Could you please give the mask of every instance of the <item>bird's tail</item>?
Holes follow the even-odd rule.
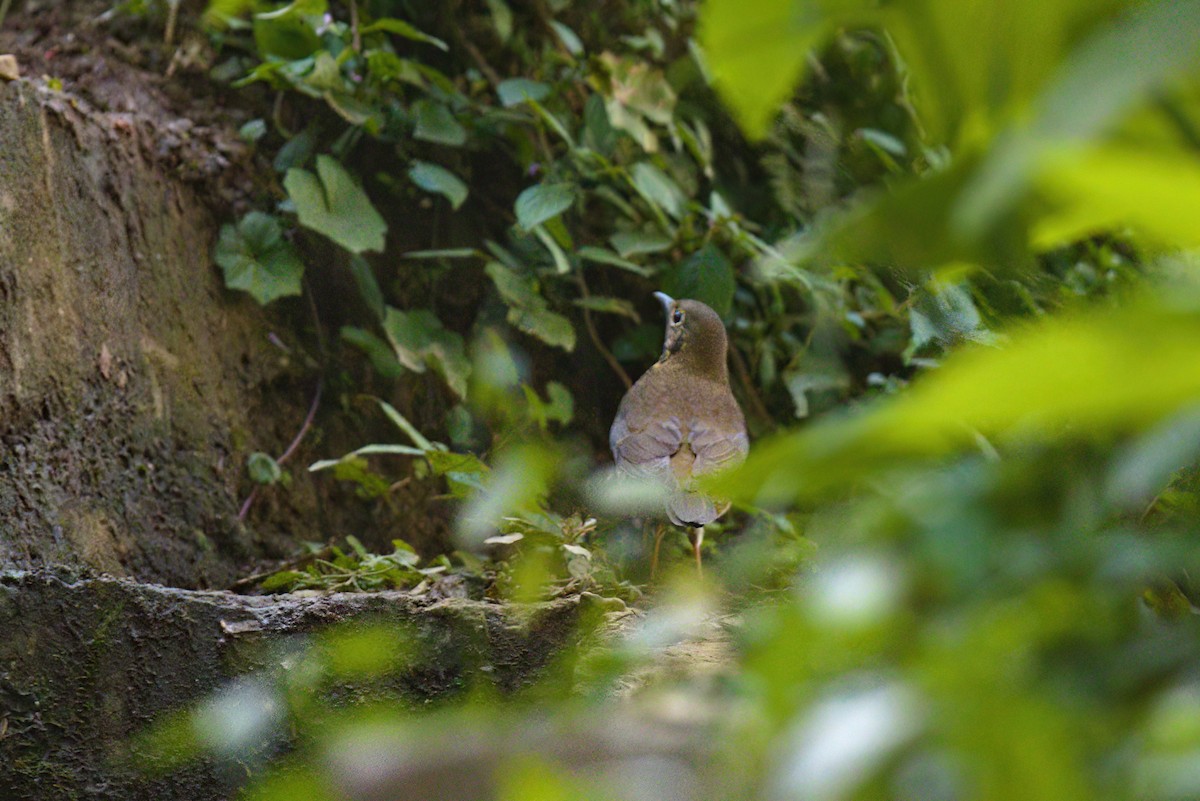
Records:
[[[700,493],[681,490],[673,494],[668,501],[667,507],[668,515],[674,525],[702,526],[712,522],[719,516],[717,509],[713,501]]]

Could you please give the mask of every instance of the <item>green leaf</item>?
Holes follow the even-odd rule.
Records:
[[[573,326],[568,319],[549,310],[547,302],[538,292],[536,286],[532,280],[518,274],[499,262],[494,261],[485,266],[485,271],[493,281],[509,308],[507,319],[515,327],[548,343],[572,352],[576,343],[576,334]]]
[[[562,425],[569,424],[574,415],[574,404],[572,395],[566,387],[557,382],[551,382],[547,385],[548,401],[543,401],[534,388],[528,385],[522,385],[523,390],[529,407],[530,418],[543,430],[547,428],[549,422],[556,422]]]
[[[414,184],[426,191],[440,194],[448,199],[453,209],[457,210],[465,201],[468,195],[468,186],[454,174],[442,167],[434,164],[414,159],[407,175]]]
[[[412,251],[405,252],[402,256],[407,259],[450,259],[473,258],[480,258],[484,256],[482,252],[473,248],[452,248],[448,249],[443,249]]]
[[[255,14],[256,19],[267,20],[279,19],[286,16],[301,15],[312,17],[318,17],[328,12],[328,0],[294,0],[289,3],[276,9]]]
[[[1200,314],[1187,302],[1141,298],[1117,310],[1107,308],[1051,319],[1012,333],[1006,348],[974,347],[951,354],[938,369],[922,376],[903,394],[869,407],[864,413],[825,422],[757,446],[740,477],[731,479],[726,490],[736,484],[744,497],[760,504],[822,493],[907,458],[926,458],[976,446],[979,434],[994,442],[1074,440],[1085,441],[1154,423],[1196,402],[1200,394],[1200,361],[1194,357],[1195,343],[1200,340]]]
[[[247,458],[247,470],[252,481],[261,485],[271,485],[279,482],[282,477],[282,469],[274,458],[264,452],[254,452]]]
[[[557,183],[553,184],[541,184],[525,189],[516,199],[514,208],[518,223],[526,230],[531,230],[536,226],[561,214],[572,206],[576,196],[576,189],[572,184]]]
[[[507,317],[509,323],[526,333],[530,334],[553,346],[559,347],[568,352],[573,351],[576,344],[576,332],[569,319],[547,309],[524,309],[510,308]]]
[[[550,88],[547,84],[523,78],[513,78],[501,82],[497,87],[497,92],[501,105],[505,107],[511,107],[523,104],[526,100],[543,101],[550,93]]]
[[[810,351],[797,359],[794,365],[784,372],[783,381],[793,401],[795,418],[805,418],[810,414],[811,399],[809,393],[845,392],[850,386],[850,376],[837,357],[813,358]]]
[[[284,16],[272,17],[257,15],[253,22],[253,33],[256,49],[263,56],[271,56],[288,61],[295,61],[312,55],[320,49],[321,41],[310,21],[303,16],[294,14]]]
[[[700,20],[700,39],[717,92],[735,114],[746,134],[751,138],[762,138],[779,107],[791,94],[801,75],[808,53],[826,36],[827,26],[821,13],[821,3],[790,0],[708,0],[703,7]]]
[[[644,276],[648,276],[653,273],[649,268],[639,265],[605,249],[593,246],[586,246],[578,249],[577,256],[586,261],[614,266]]]
[[[363,190],[337,160],[325,155],[317,156],[317,176],[298,168],[289,168],[284,182],[286,190],[296,207],[300,223],[306,227],[323,234],[353,253],[383,250],[387,226]]]
[[[467,453],[457,453],[446,451],[432,450],[425,454],[435,474],[442,475],[449,473],[470,473],[482,475],[489,472],[489,467],[473,454]]]
[[[272,574],[266,578],[260,583],[259,588],[265,592],[287,591],[292,589],[306,578],[306,574],[293,570],[283,570]]]
[[[1172,85],[1183,73],[1200,65],[1200,50],[1196,46],[1196,31],[1200,29],[1200,1],[1186,0],[1145,5],[1094,32],[1059,63],[1041,66],[1034,86],[1046,85],[1034,103],[1029,124],[1009,129],[990,151],[955,210],[954,223],[963,235],[978,236],[990,221],[1020,200],[1046,159],[1057,160],[1058,155],[1104,134],[1116,120]],[[1062,38],[1074,33],[1081,20],[1102,21],[1092,0],[1078,0],[1044,6],[1037,0],[1024,0],[1040,10],[1049,7],[1057,18],[1048,26],[1052,35]],[[1026,31],[1013,31],[1005,26],[1024,48],[1040,43]],[[978,89],[989,96],[996,88],[988,84]],[[1013,65],[1016,70],[1028,69],[1028,61]],[[1047,36],[1046,29],[1036,35]]]
[[[670,248],[674,239],[661,233],[633,231],[634,232],[619,232],[612,235],[610,241],[621,257],[626,258],[632,255],[660,253]]]
[[[340,66],[333,56],[326,51],[321,51],[316,54],[312,70],[305,76],[304,83],[318,90],[339,91],[345,87],[345,80],[342,75]]]
[[[502,0],[486,0],[497,34],[501,42],[507,42],[512,35],[513,25],[513,15],[509,6]]]
[[[417,120],[414,132],[414,138],[451,146],[460,146],[466,142],[467,132],[445,105],[424,99],[414,104]]]
[[[366,354],[376,372],[386,378],[397,378],[404,374],[404,369],[397,359],[394,350],[390,344],[374,334],[364,329],[345,325],[340,331],[340,335],[343,340],[362,351]]]
[[[652,204],[664,210],[675,219],[679,219],[685,210],[687,199],[683,192],[673,180],[658,168],[648,162],[641,162],[633,166],[631,173],[634,186],[642,197]]]
[[[240,138],[249,143],[257,143],[268,131],[266,122],[260,118],[256,118],[242,125],[238,132]]]
[[[428,452],[436,449],[432,443],[406,418],[390,404],[380,398],[378,402],[381,409],[390,420],[414,442],[421,452]]]
[[[964,340],[991,344],[996,339],[985,327],[968,287],[960,284],[929,286],[927,291],[915,293],[910,314],[911,343],[909,351],[915,353],[934,340],[945,347],[961,344]]]
[[[574,301],[576,305],[589,310],[615,314],[627,317],[639,323],[640,318],[631,302],[623,299],[607,297],[590,296],[585,298],[579,298]]]
[[[584,47],[578,36],[572,29],[557,21],[551,21],[550,25],[563,43],[567,50],[572,56],[578,57],[584,54]]]
[[[559,275],[564,275],[570,272],[571,268],[570,262],[565,252],[548,231],[545,226],[540,225],[533,229],[534,233],[550,253],[554,263],[556,271]]]
[[[377,281],[372,267],[365,259],[358,255],[351,256],[349,267],[359,290],[360,296],[378,320],[383,320],[385,303],[382,291]]]
[[[385,312],[384,329],[400,363],[416,372],[422,372],[429,366],[443,377],[453,392],[460,397],[465,397],[471,366],[466,356],[464,343],[460,335],[445,329],[433,313],[427,310],[403,312],[389,306]]]
[[[259,304],[264,305],[277,298],[301,294],[304,265],[294,247],[284,238],[279,221],[275,217],[259,212],[250,212],[236,226],[226,225],[222,227],[214,255],[215,261],[223,270],[227,287],[248,292]]]
[[[309,159],[316,144],[315,126],[309,126],[289,139],[279,150],[273,162],[273,167],[277,172],[286,173],[289,168],[302,166]]]
[[[1033,237],[1045,245],[1066,241],[1120,225],[1132,225],[1157,242],[1173,247],[1188,248],[1200,246],[1200,225],[1197,220],[1197,211],[1200,207],[1200,164],[1193,151],[1161,151],[1113,145],[1061,152],[1046,160],[1039,183],[1044,193],[1060,204],[1059,210],[1040,221]]]
[[[488,263],[485,267],[485,272],[492,280],[504,301],[507,305],[523,308],[545,307],[546,301],[539,294],[533,280],[520,275],[499,262],[494,261]]]
[[[378,31],[383,31],[416,41],[431,44],[444,51],[449,51],[448,45],[443,41],[421,31],[406,21],[394,18],[382,18],[363,28],[361,33],[366,34]]]
[[[617,134],[609,119],[603,98],[596,94],[592,94],[585,103],[584,110],[584,141],[587,146],[599,153],[610,154],[616,143]]]
[[[663,276],[663,291],[678,299],[689,298],[702,301],[723,317],[730,313],[735,287],[735,278],[732,264],[720,249],[710,244],[667,271]]]

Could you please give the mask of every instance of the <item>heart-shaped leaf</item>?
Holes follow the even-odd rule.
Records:
[[[387,225],[363,190],[337,161],[329,156],[317,156],[317,176],[300,168],[290,168],[283,183],[296,208],[301,225],[323,234],[352,253],[383,250]]]

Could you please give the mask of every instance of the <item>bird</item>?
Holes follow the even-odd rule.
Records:
[[[610,445],[618,474],[631,478],[655,481],[665,489],[665,513],[672,524],[687,527],[698,573],[702,573],[701,547],[705,526],[720,517],[730,507],[697,489],[697,477],[742,464],[750,451],[744,416],[732,392],[727,369],[728,338],[720,316],[705,303],[692,299],[677,300],[662,292],[653,293],[666,311],[666,328],[662,355],[631,387],[620,402],[610,432]],[[658,527],[650,571],[656,570],[659,546],[666,527]]]

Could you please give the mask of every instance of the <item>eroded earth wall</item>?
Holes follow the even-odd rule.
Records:
[[[0,83],[0,570],[66,566],[182,586],[225,586],[261,547],[237,520],[236,482],[247,447],[238,441],[252,426],[247,414],[271,364],[259,309],[225,295],[209,258],[216,222],[192,189],[154,160],[155,135],[131,115],[91,111],[69,95],[22,81]]]

